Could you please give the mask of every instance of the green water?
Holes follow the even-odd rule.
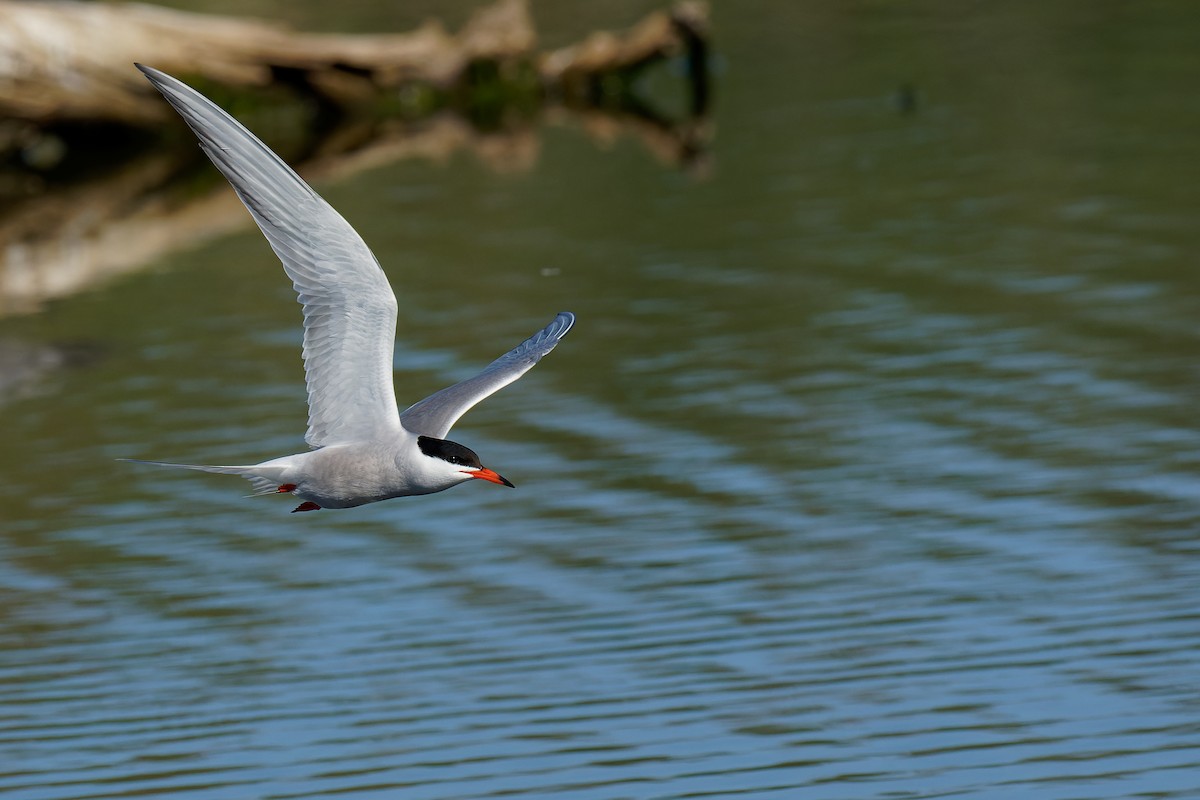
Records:
[[[689,173],[661,164],[633,134],[601,147],[575,124],[541,126],[531,168],[498,172],[464,149],[445,161],[398,159],[316,187],[365,236],[386,269],[401,303],[395,377],[402,406],[473,371],[567,308],[578,326],[532,373],[465,416],[454,435],[520,488],[478,485],[346,511],[294,515],[280,498],[245,499],[242,481],[117,465],[116,456],[236,463],[300,450],[305,422],[298,307],[273,255],[254,229],[175,249],[142,269],[0,323],[12,366],[0,397],[0,795],[22,798],[172,797],[569,798],[1187,798],[1199,795],[1200,429],[1193,410],[1200,391],[1200,199],[1199,6],[1161,3],[763,3],[716,4],[714,134],[706,167]],[[606,3],[533,9],[549,44],[634,21],[651,3]],[[384,25],[374,4],[258,4],[243,9],[334,30]],[[674,76],[652,75],[652,93],[670,98]],[[395,28],[435,10],[409,6]]]

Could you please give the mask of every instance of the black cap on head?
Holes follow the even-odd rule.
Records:
[[[455,465],[478,469],[483,466],[479,458],[475,452],[464,446],[454,442],[427,436],[418,436],[418,445],[422,453],[428,456],[438,458]]]

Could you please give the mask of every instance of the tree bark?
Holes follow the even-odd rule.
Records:
[[[696,32],[706,33],[707,9],[697,2],[684,2],[671,12],[656,12],[624,34],[596,33],[577,45],[541,55],[535,52],[536,35],[527,0],[499,0],[476,11],[462,29],[453,35],[435,20],[411,32],[363,35],[302,33],[264,20],[218,17],[145,5],[78,2],[71,0],[0,0],[0,116],[42,123],[57,121],[102,121],[149,127],[171,114],[132,65],[137,60],[176,75],[202,78],[231,87],[261,87],[283,78],[336,104],[355,101],[379,91],[416,83],[444,91],[470,79],[469,67],[480,62],[496,64],[500,75],[516,74],[511,66],[528,65],[550,96],[563,93],[554,87],[576,86],[599,74],[637,69],[652,60],[685,51]]]

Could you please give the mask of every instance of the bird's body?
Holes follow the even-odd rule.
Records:
[[[198,135],[203,149],[233,187],[280,258],[304,308],[304,354],[309,402],[308,444],[315,449],[250,465],[220,466],[143,462],[158,465],[237,475],[252,481],[256,494],[290,494],[303,501],[296,511],[352,507],[392,498],[437,492],[474,478],[512,487],[511,483],[483,465],[472,450],[444,438],[455,422],[477,403],[520,377],[556,345],[574,323],[574,315],[562,311],[551,324],[496,360],[476,376],[442,390],[398,413],[392,381],[392,364],[397,305],[394,293],[373,255],[350,225],[256,137],[207,98],[165,73],[137,65]]]
[[[399,497],[432,493],[446,489],[470,477],[456,471],[447,476],[439,469],[423,469],[426,461],[432,467],[437,467],[433,459],[408,457],[416,451],[412,436],[400,435],[373,441],[335,445],[308,452],[278,458],[260,465],[259,469],[279,469],[278,484],[296,486],[292,492],[297,498],[315,503],[323,508],[346,508]]]

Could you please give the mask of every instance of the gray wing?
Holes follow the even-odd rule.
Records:
[[[415,434],[443,439],[458,419],[476,404],[519,378],[529,370],[544,356],[551,351],[574,324],[575,318],[571,312],[560,312],[549,325],[492,363],[479,374],[442,390],[409,407],[399,416],[403,427]]]
[[[232,186],[282,262],[303,306],[304,324],[303,354],[308,388],[309,422],[306,440],[313,447],[363,439],[383,429],[399,429],[392,374],[397,302],[390,286],[374,255],[353,228],[288,166],[248,130],[204,96],[167,74],[137,65],[198,136],[202,149]]]

